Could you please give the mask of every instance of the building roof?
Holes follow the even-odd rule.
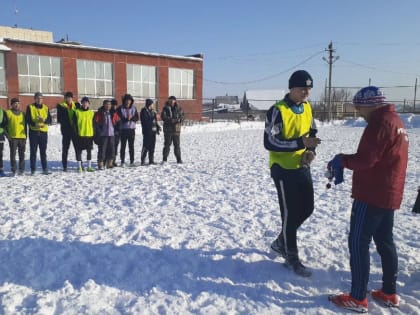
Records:
[[[64,48],[64,47],[78,49],[91,50],[95,50],[104,52],[119,53],[138,55],[159,57],[163,57],[170,58],[187,60],[198,61],[203,61],[203,57],[202,54],[198,54],[191,56],[184,56],[154,53],[133,51],[127,50],[123,50],[107,48],[102,48],[91,46],[80,45],[73,42],[69,43],[50,43],[34,41],[23,40],[11,38],[0,38],[0,44],[3,44],[3,46],[7,47],[7,42],[11,42],[29,44],[45,46],[57,47]]]
[[[284,90],[276,89],[272,90],[249,90],[245,91],[244,96],[244,102],[248,102],[250,109],[257,110],[267,110],[274,104],[284,98],[285,92]]]
[[[215,97],[215,101],[216,105],[221,104],[219,103],[228,104],[239,104],[239,100],[238,96],[230,96],[227,95],[223,96],[217,96]]]

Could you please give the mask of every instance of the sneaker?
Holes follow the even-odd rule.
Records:
[[[179,164],[183,164],[183,161],[181,160],[177,160],[178,165]]]
[[[353,311],[360,313],[367,313],[368,311],[368,305],[367,298],[361,301],[354,298],[349,295],[351,294],[346,293],[342,293],[340,294],[331,295],[327,298],[338,307]]]
[[[377,290],[372,290],[370,294],[374,300],[388,307],[398,307],[399,305],[399,298],[397,294],[388,294],[384,293],[381,289]]]
[[[31,170],[31,174],[32,176],[35,175],[36,171],[35,173],[35,170]]]
[[[125,167],[125,163],[123,161],[120,166],[120,167],[124,168]]]
[[[96,170],[92,167],[87,167],[86,170],[88,172],[93,172]]]
[[[43,175],[47,175],[52,174],[46,169],[45,168],[42,172]]]
[[[3,170],[0,170],[0,177],[6,177],[7,176]]]
[[[79,167],[78,170],[79,173],[81,173],[85,170],[81,167]]]
[[[297,275],[304,277],[309,277],[313,274],[312,273],[309,269],[302,264],[297,254],[290,254],[286,255],[286,267],[288,267],[292,269]]]
[[[271,249],[277,254],[278,254],[284,258],[286,258],[286,253],[284,244],[284,240],[282,239],[276,238],[271,244]]]

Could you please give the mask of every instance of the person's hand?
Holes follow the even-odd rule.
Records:
[[[302,137],[302,140],[305,147],[308,148],[314,149],[321,143],[321,139],[314,137]]]
[[[312,151],[308,150],[303,153],[301,161],[301,166],[304,167],[309,167],[311,163],[315,158],[315,153]]]
[[[340,184],[344,182],[344,169],[342,165],[342,154],[337,154],[328,164],[327,166],[328,170],[331,174],[334,179],[334,184],[336,185]]]

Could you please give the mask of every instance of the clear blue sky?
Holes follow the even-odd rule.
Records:
[[[414,85],[415,79],[420,77],[420,1],[416,0],[285,0],[251,1],[243,0],[131,0],[127,1],[79,0],[66,1],[50,0],[0,0],[0,25],[53,31],[55,42],[64,37],[90,46],[180,55],[204,53],[204,97],[212,97],[225,94],[242,96],[246,89],[287,89],[288,78],[294,70],[305,69],[311,73],[314,79],[313,99],[317,99],[323,91],[328,74],[328,65],[321,57],[327,57],[326,48],[331,40],[339,58],[333,65],[333,86],[366,86],[371,79],[372,84],[384,87]],[[384,91],[390,99],[414,99],[414,87],[393,89],[388,88]],[[15,5],[18,11],[15,15]]]

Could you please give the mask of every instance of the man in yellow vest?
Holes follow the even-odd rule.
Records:
[[[78,172],[80,173],[85,170],[82,164],[82,151],[85,150],[87,151],[87,166],[86,171],[91,172],[95,171],[91,164],[92,152],[93,147],[94,127],[94,112],[89,109],[90,102],[88,97],[84,96],[81,100],[81,107],[75,110],[74,117],[74,123],[76,127],[77,132],[76,149],[76,157],[78,165]]]
[[[307,100],[314,83],[309,73],[303,70],[298,70],[292,74],[289,80],[289,92],[284,98],[269,109],[266,115],[264,138],[264,146],[269,152],[269,164],[272,178],[276,186],[282,221],[281,232],[271,245],[273,251],[285,258],[287,266],[300,276],[308,277],[312,274],[302,263],[298,255],[297,240],[297,230],[301,225],[312,213],[314,209],[314,196],[313,185],[310,170],[310,164],[315,156],[315,149],[321,140],[315,137],[316,127],[312,115],[311,105]]]
[[[5,134],[6,120],[5,113],[0,107],[0,177],[4,177],[7,175],[4,173],[3,164],[3,153],[5,138]]]
[[[18,98],[12,98],[11,103],[11,108],[5,112],[6,122],[6,130],[9,140],[11,172],[12,170],[13,175],[16,175],[17,168],[16,157],[16,153],[18,150],[19,164],[19,175],[23,175],[25,170],[25,154],[26,146],[27,130],[25,122],[25,113],[21,111],[20,106],[20,102]]]
[[[34,95],[34,103],[28,105],[26,112],[26,121],[29,128],[30,157],[31,175],[34,175],[36,170],[36,158],[38,147],[40,151],[40,157],[44,176],[50,174],[48,170],[47,163],[47,154],[46,154],[48,139],[48,125],[51,124],[51,117],[49,109],[47,105],[43,104],[43,94],[40,92],[36,92]]]

